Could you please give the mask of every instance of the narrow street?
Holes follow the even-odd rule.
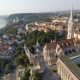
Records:
[[[48,64],[49,63],[45,62],[43,54],[43,51],[40,51],[39,56],[40,54],[40,65],[42,69],[43,67],[44,71],[42,74],[43,80],[50,80],[52,77],[52,80],[61,80],[59,76],[57,74],[56,76],[54,72],[53,74],[53,70],[55,69],[55,66],[53,67],[48,66]]]

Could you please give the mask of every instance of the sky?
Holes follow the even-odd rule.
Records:
[[[80,0],[0,0],[0,15],[8,15],[18,13],[34,13],[49,12],[59,11],[70,10],[71,8],[72,3],[73,5],[73,9],[75,10],[79,10],[80,8]]]

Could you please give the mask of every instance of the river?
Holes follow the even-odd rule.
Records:
[[[6,21],[5,18],[0,18],[0,29],[4,27],[6,25]]]

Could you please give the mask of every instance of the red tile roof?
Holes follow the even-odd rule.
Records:
[[[80,36],[80,31],[76,31],[78,32],[75,32],[75,34],[79,34]]]
[[[5,45],[7,46],[2,47],[2,49],[0,49],[0,52],[4,52],[8,50],[9,49],[9,45]]]

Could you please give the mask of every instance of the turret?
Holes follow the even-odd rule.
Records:
[[[36,45],[39,46],[40,46],[39,42],[37,41]]]

